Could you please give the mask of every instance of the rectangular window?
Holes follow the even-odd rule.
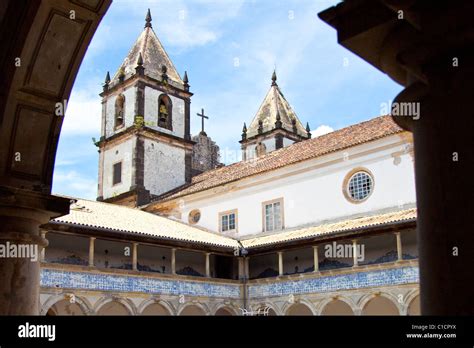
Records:
[[[122,162],[118,162],[113,165],[113,185],[115,185],[121,183],[122,166]]]
[[[219,218],[220,232],[236,231],[237,229],[237,210],[235,210],[231,211],[223,212],[219,214]]]
[[[264,225],[264,232],[271,231],[275,231],[283,229],[283,198],[263,203]]]

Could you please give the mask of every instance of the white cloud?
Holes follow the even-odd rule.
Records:
[[[72,93],[67,106],[65,117],[62,128],[62,134],[70,135],[81,134],[87,134],[96,135],[100,133],[101,123],[101,100],[98,95],[94,95],[86,89],[74,90]]]
[[[320,126],[315,129],[316,130],[311,131],[312,136],[315,137],[330,133],[334,131],[335,130],[331,127],[326,125],[320,125]]]
[[[97,184],[95,179],[88,177],[82,175],[76,171],[73,170],[69,171],[61,171],[55,170],[54,181],[54,194],[65,194],[69,196],[80,198],[95,200],[97,193]]]
[[[218,40],[221,35],[221,25],[226,23],[230,19],[237,16],[245,0],[222,1],[210,0],[197,0],[193,1],[177,0],[149,0],[140,2],[125,0],[120,0],[112,3],[107,15],[117,19],[126,20],[131,19],[135,22],[144,23],[147,8],[150,8],[152,16],[152,26],[159,37],[164,39],[166,45],[170,45],[174,48],[185,49],[204,45]],[[111,32],[109,28],[101,26],[99,34],[93,41],[93,48],[98,50],[103,48],[115,39],[116,33]],[[135,24],[126,26],[133,29],[139,28]],[[132,33],[126,29],[127,35]],[[212,5],[212,11],[208,10]]]

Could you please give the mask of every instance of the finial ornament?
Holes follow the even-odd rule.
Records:
[[[151,23],[152,19],[150,9],[148,9],[147,14],[145,19],[146,21],[145,28],[150,27],[148,28],[152,28],[152,24]]]
[[[247,136],[247,127],[245,121],[244,123],[242,133],[242,140],[246,140]]]
[[[105,84],[109,84],[111,80],[109,71],[107,71],[105,80]]]
[[[163,66],[162,64],[161,69],[162,75],[161,73],[162,80],[164,83],[168,83],[167,67],[164,64]]]
[[[277,79],[276,72],[274,69],[272,76],[272,86],[276,86],[277,85],[276,81]]]
[[[107,91],[108,90],[110,81],[111,81],[109,71],[107,71],[105,81],[103,87],[103,91]]]
[[[145,75],[144,74],[143,60],[141,53],[142,52],[139,52],[139,56],[137,60],[137,66],[135,68],[136,73],[141,76]]]
[[[312,138],[310,137],[312,136],[310,130],[309,122],[307,122],[306,129],[308,138]]]
[[[185,71],[184,78],[183,77],[184,87],[185,91],[189,91],[189,81],[187,73],[187,71]]]
[[[281,117],[278,109],[277,111],[275,125],[276,128],[282,128],[282,124]]]

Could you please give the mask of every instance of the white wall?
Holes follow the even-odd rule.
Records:
[[[106,199],[125,192],[129,191],[132,180],[132,155],[136,139],[132,138],[104,151],[104,163],[103,186],[103,198]],[[122,161],[122,180],[119,184],[112,186],[113,178],[113,164]]]
[[[168,130],[157,126],[158,112],[158,100],[162,92],[149,87],[145,87],[145,122],[148,127],[158,130],[164,133],[172,134],[181,138],[184,138],[184,121],[185,117],[184,110],[184,100],[175,97],[170,95],[169,96],[172,102],[172,115],[173,131]]]
[[[149,190],[151,194],[161,194],[177,187],[185,183],[185,149],[162,143],[158,143],[149,139],[145,139],[145,157],[144,170],[145,168],[144,184],[147,190]]]
[[[183,221],[187,222],[189,212],[194,209],[201,209],[201,218],[198,225],[218,232],[218,213],[226,210],[238,209],[239,237],[262,232],[262,202],[283,197],[285,228],[291,228],[357,214],[363,215],[382,209],[416,203],[413,162],[411,155],[405,151],[406,147],[401,136],[395,135],[383,139],[331,154],[247,179],[231,184],[233,189],[229,192],[215,193],[206,196],[202,193],[192,196],[184,197]],[[343,183],[346,175],[357,166],[367,168],[374,176],[374,188],[370,197],[364,202],[357,204],[349,202],[343,194]],[[306,171],[295,175],[288,175],[294,172],[307,169]],[[394,159],[393,154],[398,154],[398,160]],[[308,171],[309,166],[318,166]]]

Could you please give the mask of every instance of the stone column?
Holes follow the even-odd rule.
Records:
[[[357,267],[358,265],[358,254],[357,245],[357,241],[355,238],[353,241],[352,239],[353,245],[353,267]]]
[[[41,254],[40,261],[43,262],[45,261],[45,253],[46,247],[43,247],[41,251]],[[41,238],[42,238],[46,240],[46,236],[47,230],[41,229],[40,228],[40,232]]]
[[[250,277],[249,267],[249,263],[250,257],[245,257],[244,260],[244,270],[246,278],[249,279]]]
[[[30,255],[18,255],[22,257],[0,257],[0,315],[39,315],[40,266],[40,257],[41,248],[47,247],[48,241],[40,235],[39,226],[46,223],[51,219],[69,213],[69,199],[62,198],[30,191],[0,186],[0,244],[4,245],[7,249],[16,248],[20,245],[28,244]]]
[[[211,277],[210,266],[210,257],[211,253],[206,253],[205,256],[206,257],[205,260],[206,276],[206,277],[210,278]]]
[[[176,273],[176,248],[172,248],[171,251],[171,274],[175,275]]]
[[[138,250],[138,243],[133,243],[132,256],[132,270],[137,271],[138,267],[137,269]]]
[[[314,266],[314,271],[312,272],[319,272],[319,267],[318,250],[318,246],[313,246],[313,250]]]
[[[397,251],[398,261],[402,261],[403,260],[402,247],[402,243],[401,236],[400,232],[395,232],[396,239]]]
[[[444,2],[438,6],[418,6],[418,1],[380,1],[345,1],[320,13],[320,18],[338,30],[339,42],[393,79],[406,87],[393,101],[391,113],[396,124],[413,133],[414,142],[417,213],[417,241],[419,256],[421,313],[425,315],[474,315],[474,298],[471,287],[459,284],[474,284],[474,273],[471,266],[474,258],[474,239],[472,214],[474,210],[472,165],[474,161],[474,87],[474,58],[471,52],[473,43],[472,33],[474,26],[467,2]],[[379,20],[373,21],[375,12]],[[403,13],[403,20],[400,19],[400,9]]]
[[[279,276],[283,276],[284,272],[283,263],[283,252],[278,252],[278,264],[279,272]]]
[[[96,238],[94,237],[90,237],[89,240],[89,267],[94,267],[94,256],[95,242]]]
[[[239,279],[243,279],[245,276],[245,259],[243,257],[239,257],[238,260],[238,277]]]
[[[472,62],[472,58],[463,57],[458,68],[451,67],[451,71],[443,71],[449,64],[436,70],[430,78],[430,89],[421,83],[415,83],[408,87],[397,96],[395,102],[416,102],[420,109],[418,120],[399,116],[395,120],[413,130],[415,154],[416,192],[418,213],[417,222],[417,242],[419,254],[420,289],[421,314],[426,315],[474,315],[474,299],[471,288],[459,284],[474,284],[474,273],[472,267],[474,238],[472,214],[474,210],[472,167],[474,160],[474,116],[472,104],[474,97],[474,68],[466,59]],[[465,66],[471,66],[469,71]]]

